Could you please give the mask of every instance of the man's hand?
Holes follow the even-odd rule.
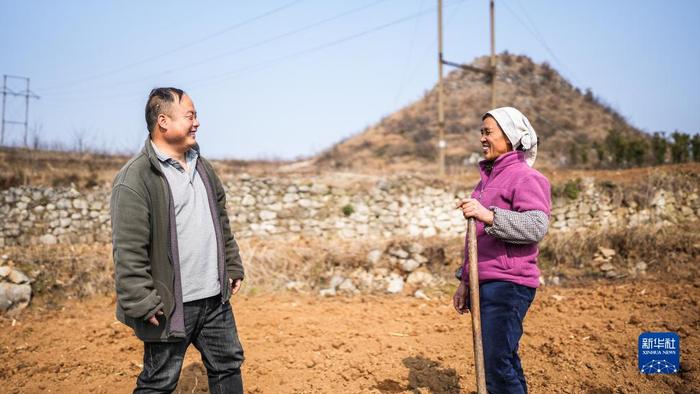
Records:
[[[229,277],[229,283],[231,287],[231,295],[235,295],[240,289],[242,283],[242,279],[237,279],[234,283],[233,279],[230,279]]]
[[[469,290],[465,282],[461,281],[460,284],[453,297],[453,305],[455,309],[459,314],[463,314],[469,311]]]
[[[148,320],[149,323],[155,326],[159,326],[159,323],[156,317],[156,315],[160,316],[164,314],[162,310],[158,310],[155,315],[150,317]]]
[[[494,218],[494,212],[484,207],[478,200],[472,198],[468,198],[460,201],[455,207],[462,210],[465,219],[472,217],[488,225],[492,225]]]

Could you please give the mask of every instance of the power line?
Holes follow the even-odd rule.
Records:
[[[252,72],[271,67],[276,65],[284,61],[295,58],[324,49],[338,45],[387,28],[436,11],[438,7],[431,7],[431,8],[385,23],[363,31],[356,33],[328,42],[300,51],[254,64],[240,69],[224,73],[193,81],[193,84],[211,80],[215,80],[226,79],[237,76],[248,71]],[[450,7],[467,1],[469,0],[460,0],[451,3],[444,7]]]
[[[506,1],[502,1],[508,11],[515,17],[518,22],[526,28],[529,32],[544,48],[552,57],[553,60],[563,69],[576,81],[578,80],[571,70],[562,62],[560,61],[558,57],[547,43],[544,38],[530,18],[524,6],[522,6],[518,1],[518,4],[522,10],[523,14],[530,24],[524,22],[516,12],[508,5]]]
[[[395,96],[394,101],[395,105],[398,101],[399,97],[402,93],[407,75],[407,70],[409,69],[409,65],[412,59],[416,37],[418,31],[419,19],[416,19],[416,24],[415,22],[413,32],[411,38],[407,59],[404,64],[402,75],[400,81],[399,88]],[[421,0],[418,7],[419,11],[422,8],[425,0]]]
[[[134,80],[124,81],[116,84],[120,86],[133,84],[169,73],[201,65],[224,57],[228,57],[252,49],[268,44],[275,41],[289,37],[341,18],[361,11],[387,1],[388,0],[378,0],[359,7],[354,8],[332,16],[284,33],[229,51],[212,56],[208,58],[173,68],[168,69],[145,77]]]
[[[388,0],[378,0],[373,2],[341,13],[313,23],[285,33],[280,34],[253,44],[220,54],[206,59],[173,69],[167,70],[171,72],[176,71],[206,63],[210,61],[240,53],[247,50],[251,49],[300,33],[329,22],[363,10]]]
[[[182,84],[189,86],[200,86],[210,81],[224,80],[236,77],[245,73],[251,73],[263,70],[274,66],[290,59],[296,58],[350,41],[387,28],[436,11],[437,7],[432,7],[416,13],[408,15],[380,25],[334,40],[296,52],[263,61],[234,70],[194,80],[187,84]],[[80,100],[87,99],[93,100],[97,99],[102,100],[110,100],[114,98],[126,98],[133,95],[129,94],[127,95],[113,95],[102,97],[93,97],[89,98],[75,97]],[[469,0],[457,0],[444,7],[450,7],[464,3]]]
[[[253,17],[224,28],[208,35],[169,50],[117,68],[90,76],[85,78],[65,84],[41,89],[43,91],[48,91],[60,89],[67,87],[82,84],[97,79],[116,74],[139,65],[149,62],[196,45],[200,43],[242,27],[256,21],[279,12],[296,4],[303,0],[294,0],[283,5]]]
[[[399,90],[395,99],[395,106],[398,101],[400,94],[399,92],[402,92],[406,84],[412,81],[420,67],[421,62],[417,62],[412,69],[408,72],[407,79],[402,81]],[[451,23],[454,18],[459,12],[461,5],[468,0],[466,0],[457,4],[454,10],[448,17],[444,25],[446,28],[451,25]],[[433,41],[429,41],[421,53],[420,59],[427,58],[429,51],[433,48],[435,44]]]

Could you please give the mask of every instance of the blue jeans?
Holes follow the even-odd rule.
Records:
[[[503,281],[493,281],[480,284],[480,300],[482,331],[487,389],[490,394],[509,393],[507,394],[527,393],[526,381],[518,354],[519,341],[523,332],[522,322],[530,305],[534,298],[536,289]]]
[[[242,381],[240,367],[244,359],[243,350],[237,334],[234,316],[229,302],[222,304],[220,294],[204,299],[184,303],[184,314],[186,338],[178,342],[144,342],[144,367],[137,379],[137,386],[133,393],[172,393],[176,388],[187,348],[192,343],[200,352],[207,371],[210,393],[243,393]]]

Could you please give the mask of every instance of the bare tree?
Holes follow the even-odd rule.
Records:
[[[32,126],[31,131],[31,148],[35,150],[41,149],[42,147],[41,136],[43,128],[43,124],[41,123],[36,123]]]
[[[86,128],[73,129],[73,150],[79,153],[84,153],[88,148],[87,143],[88,145],[88,134]]]

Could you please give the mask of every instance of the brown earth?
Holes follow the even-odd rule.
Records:
[[[470,318],[456,314],[451,307],[449,294],[433,293],[429,301],[402,296],[361,296],[325,299],[290,292],[234,297],[233,304],[247,358],[243,369],[246,391],[250,393],[455,393],[475,390]],[[572,288],[546,287],[539,290],[525,323],[525,334],[521,343],[521,354],[532,393],[700,393],[700,280],[682,280],[670,284],[651,278],[635,282],[591,282],[585,286]],[[0,391],[11,393],[55,392],[64,393],[126,393],[130,391],[141,366],[141,344],[127,328],[114,320],[112,298],[96,296],[82,301],[67,300],[59,307],[39,302],[15,320],[0,318]],[[643,331],[675,331],[681,336],[681,373],[674,375],[641,375],[637,368],[637,337]],[[206,392],[206,374],[196,351],[192,348],[187,355],[177,392]]]

